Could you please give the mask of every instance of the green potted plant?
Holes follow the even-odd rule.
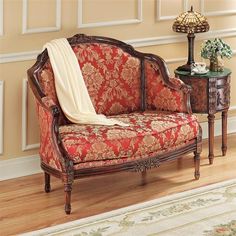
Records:
[[[229,59],[230,58],[232,57],[232,50],[229,45],[225,43],[222,39],[218,38],[214,38],[216,39],[211,39],[204,41],[203,45],[202,43],[201,53],[201,57],[210,60],[210,70],[213,71],[223,71],[224,66],[223,64],[223,60],[222,60],[224,57]]]

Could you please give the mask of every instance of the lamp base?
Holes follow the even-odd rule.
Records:
[[[191,69],[191,65],[187,64],[180,66],[177,68],[177,70],[182,71],[189,71],[190,73]]]

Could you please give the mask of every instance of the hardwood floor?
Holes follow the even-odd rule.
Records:
[[[193,165],[193,155],[189,155],[176,162],[166,164],[157,169],[153,169],[147,172],[147,185],[141,187],[141,173],[123,172],[110,175],[89,178],[78,180],[73,184],[72,199],[72,214],[68,216],[64,212],[64,197],[63,186],[60,180],[52,178],[52,192],[48,194],[44,192],[43,184],[44,178],[43,174],[39,174],[0,182],[0,236],[12,235],[35,230],[54,225],[67,222],[89,216],[157,198],[163,196],[199,187],[229,179],[236,178],[236,134],[228,135],[228,151],[225,157],[221,157],[221,140],[219,136],[215,140],[215,157],[213,166],[208,164],[208,151],[206,139],[204,142],[204,148],[201,157],[201,176],[198,181],[194,180],[193,174],[194,170]]]

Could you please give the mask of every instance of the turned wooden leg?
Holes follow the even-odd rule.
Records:
[[[49,174],[45,172],[44,171],[45,181],[45,192],[48,193],[51,191],[50,180],[50,174]]]
[[[72,186],[72,182],[71,184],[67,183],[64,184],[65,198],[65,210],[66,214],[70,214],[71,212],[71,196]]]
[[[224,156],[226,155],[227,147],[227,119],[228,111],[223,111],[222,114],[222,155]]]
[[[211,164],[213,164],[214,154],[214,122],[215,116],[213,114],[209,114],[208,117],[208,134],[209,138],[208,136],[209,151],[209,155],[208,156],[210,165]]]
[[[195,169],[194,176],[197,181],[200,177],[200,153],[196,152],[194,152],[194,163]]]
[[[146,170],[143,170],[141,173],[142,178],[141,185],[145,185],[146,183],[146,177],[147,175]]]

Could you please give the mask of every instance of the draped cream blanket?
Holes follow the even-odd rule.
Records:
[[[101,114],[96,114],[96,112],[91,101],[88,91],[83,78],[77,58],[66,38],[62,38],[54,40],[45,44],[43,48],[47,48],[48,53],[54,74],[56,91],[59,102],[62,109],[67,118],[73,123],[84,124],[109,125],[114,125],[127,126],[129,125],[115,119],[110,119],[105,116]]]

